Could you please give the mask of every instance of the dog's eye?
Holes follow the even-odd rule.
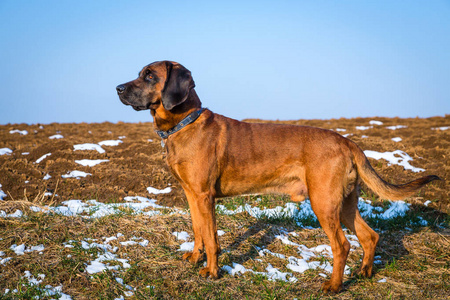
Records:
[[[146,79],[150,80],[153,79],[153,76],[150,71],[151,70],[147,70],[146,69],[145,74]]]

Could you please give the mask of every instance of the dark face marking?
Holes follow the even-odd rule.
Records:
[[[116,88],[120,99],[123,104],[132,106],[136,110],[156,109],[161,104],[161,93],[165,80],[165,72],[164,64],[157,62],[144,67],[139,73],[137,79],[120,85]]]

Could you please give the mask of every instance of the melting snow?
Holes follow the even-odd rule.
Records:
[[[37,289],[43,292],[43,296],[47,298],[48,297],[53,297],[57,295],[59,295],[59,300],[69,300],[72,298],[69,295],[62,293],[62,285],[55,287],[54,287],[50,285],[46,285],[44,288],[40,287],[41,284],[45,278],[45,274],[38,274],[38,279],[33,276],[30,271],[25,271],[24,273],[25,275],[21,278],[26,278],[31,285],[37,286]],[[11,293],[17,292],[16,290]],[[37,298],[35,299],[39,299],[38,295]]]
[[[82,144],[74,145],[74,151],[79,150],[95,150],[99,152],[100,153],[105,153],[105,150],[98,145],[99,144],[86,143],[84,144]]]
[[[6,214],[6,212],[2,210],[0,210],[0,217],[7,218],[19,218],[23,216],[23,212],[21,210],[17,210],[12,214]]]
[[[238,207],[234,210],[228,210],[222,205],[216,205],[217,212],[221,214],[231,215],[245,212],[249,213],[252,217],[257,218],[267,217],[268,218],[294,218],[298,226],[306,228],[312,228],[303,226],[302,222],[306,219],[317,223],[317,219],[311,207],[310,200],[306,200],[299,204],[293,203],[286,203],[284,207],[279,206],[273,209],[265,208],[264,210],[257,207],[253,207],[247,204]],[[410,209],[410,204],[406,203],[403,201],[389,201],[390,205],[387,209],[372,206],[370,200],[364,200],[363,198],[359,198],[358,207],[362,216],[365,217],[383,219],[387,219],[404,216],[406,212]],[[353,239],[357,239],[354,235],[349,237]],[[293,244],[291,245],[298,246],[297,244]]]
[[[383,122],[375,120],[372,120],[368,122],[370,123],[368,124],[373,125],[383,125]]]
[[[29,133],[25,130],[22,130],[22,131],[15,129],[17,130],[12,130],[11,129],[10,134],[19,133],[21,135],[26,135]]]
[[[14,244],[9,248],[13,251],[18,255],[24,255],[24,253],[28,253],[33,251],[37,251],[40,252],[44,250],[44,246],[43,244],[36,246],[26,247],[25,244],[18,245]]]
[[[35,163],[39,163],[46,158],[52,154],[50,153],[48,153],[42,156],[38,159],[37,159]]]
[[[277,253],[275,253],[267,249],[263,249],[258,251],[259,256],[260,256],[264,257],[266,253],[270,255],[281,259],[285,259],[285,255]]]
[[[104,140],[106,141],[102,141],[98,143],[99,145],[104,146],[117,146],[121,143],[123,143],[123,141],[119,140]]]
[[[331,246],[327,245],[320,245],[315,247],[309,248],[303,245],[297,244],[290,241],[286,235],[279,235],[275,237],[281,240],[282,243],[287,245],[296,246],[299,254],[303,258],[289,257],[288,260],[289,263],[286,267],[292,270],[292,271],[302,273],[309,269],[315,269],[319,268],[331,274],[333,269],[329,262],[309,261],[313,258],[320,258],[321,255],[331,259],[333,258]],[[350,274],[350,270],[347,265],[344,270],[344,274]],[[351,244],[351,246],[355,247],[355,244]]]
[[[132,210],[136,214],[140,213],[151,216],[159,214],[161,213],[158,211],[153,211],[143,212],[143,210],[150,207],[157,208],[167,208],[156,204],[157,200],[145,198],[138,196],[133,197],[124,197],[125,203],[102,203],[95,200],[89,200],[84,202],[81,200],[73,200],[63,201],[62,205],[54,207],[47,206],[43,209],[36,207],[32,209],[36,211],[52,212],[67,216],[73,216],[82,215],[88,218],[99,218],[124,211],[119,208],[124,208]],[[0,218],[2,215],[0,210],[0,212]]]
[[[147,191],[151,194],[163,194],[170,193],[172,191],[171,187],[167,187],[167,188],[161,190],[151,187],[147,187]]]
[[[6,265],[6,263],[12,259],[12,257],[8,257],[3,259],[1,261],[0,259],[0,264],[5,265]]]
[[[432,130],[442,130],[440,131],[448,130],[450,127],[448,126],[444,127],[440,127],[432,128]]]
[[[396,150],[392,152],[385,152],[383,153],[375,151],[369,150],[365,150],[364,152],[367,157],[370,157],[378,160],[379,159],[384,159],[388,161],[388,165],[394,164],[398,165],[403,166],[405,170],[410,170],[414,172],[422,172],[426,170],[421,168],[416,168],[410,165],[409,162],[413,160],[408,154],[403,151],[399,150]]]
[[[391,139],[392,141],[397,142],[403,141],[401,140],[403,139],[399,137],[395,137]]]
[[[192,252],[194,248],[194,242],[186,242],[180,245],[180,249],[177,250],[180,251]]]
[[[97,248],[105,253],[98,255],[98,257],[89,263],[87,265],[86,269],[85,269],[87,273],[92,274],[100,272],[107,269],[109,270],[114,269],[112,270],[117,270],[121,267],[118,265],[110,266],[108,261],[116,261],[122,263],[122,268],[130,268],[130,264],[129,264],[127,259],[122,259],[118,258],[116,254],[114,254],[118,249],[117,247],[113,247],[106,242],[102,244],[94,242],[93,243],[89,243],[85,241],[81,241],[81,245],[83,249]],[[75,241],[69,241],[69,244],[65,244],[66,247],[73,248],[73,245],[70,244]],[[107,238],[108,242],[112,240]]]
[[[257,272],[250,269],[246,269],[245,267],[241,265],[236,263],[232,263],[232,267],[226,265],[221,268],[228,273],[233,276],[237,275],[241,275],[248,272],[255,274],[261,275],[268,278],[268,280],[273,281],[280,280],[288,282],[297,282],[297,278],[291,275],[293,274],[291,273],[284,273],[275,268],[270,264],[269,263],[266,269],[267,272]],[[288,275],[291,278],[287,279]]]
[[[174,235],[177,239],[178,240],[182,240],[187,241],[189,237],[189,234],[187,232],[183,231],[179,232],[173,232],[172,235]]]
[[[65,137],[60,134],[56,134],[56,135],[49,136],[49,139],[61,139]]]
[[[88,166],[90,167],[94,166],[103,162],[107,162],[110,160],[104,159],[91,160],[89,159],[84,159],[80,160],[75,160],[75,162],[79,164],[84,166]]]
[[[5,200],[3,199],[7,197],[7,194],[2,191],[2,188],[1,190],[2,185],[0,183],[0,200]]]
[[[43,180],[47,180],[51,178],[52,177],[48,174],[46,174],[43,179]]]
[[[93,174],[82,172],[84,171],[80,171],[74,170],[76,171],[72,171],[65,175],[62,175],[62,178],[73,178],[80,179],[80,177],[85,177]]]
[[[249,213],[252,217],[259,218],[265,217],[270,218],[281,218],[285,217],[290,218],[307,217],[311,217],[316,218],[311,208],[309,200],[307,200],[298,205],[295,203],[286,203],[284,207],[278,206],[274,208],[267,208],[261,209],[258,207],[253,207],[247,203],[246,205],[237,207],[236,210],[228,210],[225,206],[221,205],[216,205],[216,209],[219,213],[229,215],[245,212]]]
[[[11,149],[7,148],[0,148],[0,155],[6,155],[4,154],[10,155],[13,151]]]
[[[356,129],[359,130],[367,130],[373,128],[373,126],[356,126]]]
[[[394,130],[403,128],[407,128],[407,126],[403,125],[398,125],[394,126],[387,126],[386,129]]]
[[[428,200],[424,202],[424,206],[428,206],[431,202],[432,201]]]

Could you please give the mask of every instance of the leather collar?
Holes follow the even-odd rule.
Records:
[[[207,108],[202,108],[198,110],[193,112],[187,116],[182,120],[175,126],[167,131],[164,131],[156,130],[156,132],[162,139],[166,139],[171,135],[179,131],[185,127],[186,126],[194,122],[206,109]]]

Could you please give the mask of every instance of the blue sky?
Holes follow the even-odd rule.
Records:
[[[117,85],[136,78],[138,72],[145,64],[164,59],[178,61],[191,70],[203,105],[218,113],[238,119],[251,118],[290,120],[301,119],[386,116],[391,117],[425,117],[450,114],[450,1],[223,1],[20,1],[0,0],[0,124],[17,123],[152,121],[148,111],[138,112],[121,104],[114,89]]]

